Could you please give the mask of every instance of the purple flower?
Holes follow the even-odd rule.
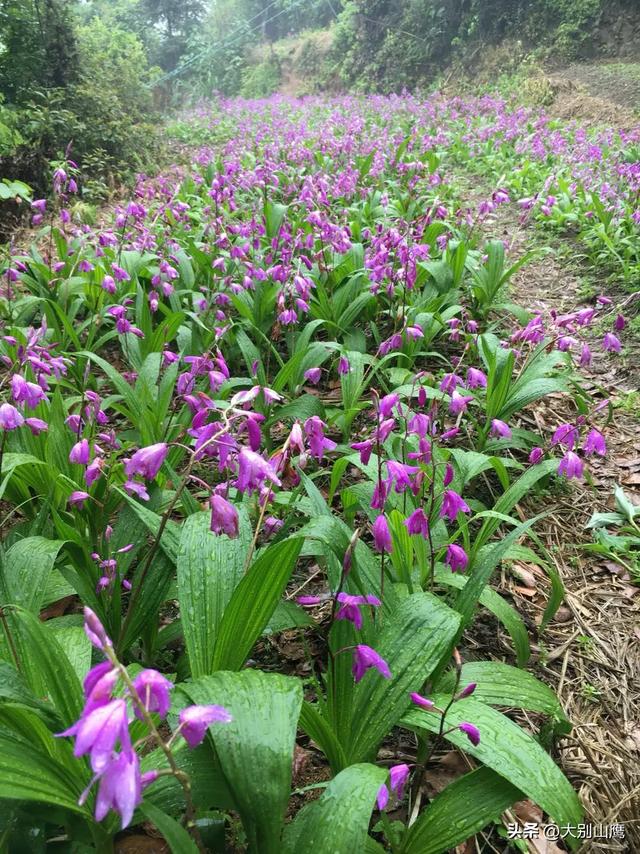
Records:
[[[352,669],[355,682],[358,683],[363,677],[366,671],[372,668],[377,669],[382,676],[387,679],[391,679],[391,673],[387,664],[375,650],[365,644],[361,644],[354,647],[354,655]]]
[[[381,553],[391,553],[392,549],[392,540],[387,520],[385,514],[381,514],[377,516],[372,528],[375,550]]]
[[[512,432],[508,425],[504,421],[497,419],[492,419],[491,424],[491,436],[498,438],[503,438],[510,439],[512,436]]]
[[[144,484],[131,480],[127,480],[123,485],[124,490],[130,495],[135,495],[143,501],[149,501],[150,497]]]
[[[434,702],[416,692],[410,693],[410,698],[413,703],[425,709],[430,710],[434,708],[435,704]]]
[[[138,756],[134,752],[128,754],[124,752],[110,759],[101,776],[96,800],[95,817],[97,821],[103,821],[110,809],[120,814],[122,822],[122,829],[126,828],[131,822],[135,808],[141,803],[143,782],[140,773]]]
[[[107,661],[97,665],[90,670],[85,677],[83,685],[86,701],[82,716],[84,719],[92,712],[99,707],[107,705],[112,699],[111,695],[119,678],[119,674],[117,670],[112,667],[111,663]]]
[[[77,491],[72,492],[68,499],[68,502],[70,505],[78,507],[78,509],[82,509],[85,503],[90,497],[87,492],[77,490]]]
[[[605,351],[619,353],[621,352],[621,342],[615,334],[611,333],[606,333],[603,340],[603,348]]]
[[[324,430],[327,425],[317,416],[312,416],[304,422],[304,429],[312,456],[316,457],[318,461],[322,460],[325,451],[330,451],[336,449],[336,443],[326,438],[324,434]]]
[[[456,699],[462,699],[466,697],[471,696],[475,691],[478,683],[469,683],[461,690]]]
[[[427,516],[422,508],[418,508],[406,519],[404,520],[404,524],[410,534],[414,535],[421,534],[424,538],[428,537],[429,531],[429,525]]]
[[[458,493],[452,490],[446,490],[444,494],[440,514],[441,518],[447,518],[451,521],[455,521],[459,512],[470,513],[470,508]]]
[[[457,415],[464,412],[470,402],[474,399],[473,396],[468,396],[462,395],[456,390],[452,392],[449,410],[452,414]]]
[[[28,408],[32,409],[36,408],[41,401],[46,400],[46,396],[42,388],[35,383],[27,381],[18,374],[13,374],[11,381],[11,387],[14,400],[19,403],[25,403]]]
[[[132,749],[128,728],[127,705],[125,699],[117,698],[104,705],[100,705],[88,712],[84,710],[82,716],[72,727],[57,735],[61,737],[66,736],[75,736],[74,756],[79,757],[89,752],[92,770],[98,774],[105,769],[111,759],[116,743],[120,741],[123,752],[131,755]]]
[[[381,601],[376,597],[372,595],[350,595],[342,592],[337,595],[337,600],[342,606],[337,612],[335,616],[335,620],[350,620],[358,631],[362,628],[363,620],[360,608],[362,606],[369,605],[375,607],[381,606]]]
[[[5,404],[0,405],[0,428],[8,431],[16,429],[24,424],[24,418],[20,412],[11,404],[3,403]]]
[[[86,634],[93,646],[103,651],[107,647],[111,647],[112,643],[100,621],[96,614],[89,608],[85,606],[84,611],[84,628]]]
[[[90,447],[87,439],[82,439],[74,444],[69,454],[69,460],[70,462],[82,465],[88,465],[90,458]]]
[[[134,687],[145,709],[150,713],[155,712],[162,718],[166,717],[170,707],[170,691],[174,685],[157,671],[152,669],[145,669],[138,674],[133,681]],[[140,709],[134,704],[134,713],[140,720],[144,719]]]
[[[584,452],[589,455],[594,453],[604,457],[607,451],[605,439],[601,432],[596,429],[592,429],[587,435],[584,446]]]
[[[231,538],[236,538],[238,534],[239,519],[238,512],[235,506],[223,497],[214,493],[210,498],[211,516],[210,530],[217,535],[224,533]]]
[[[353,443],[349,446],[354,450],[358,451],[360,455],[360,461],[366,466],[370,459],[373,450],[374,444],[372,440],[365,440],[367,441]]]
[[[452,572],[463,571],[465,570],[468,564],[468,557],[464,549],[460,546],[454,543],[453,543],[448,546],[446,554],[445,561],[449,566]]]
[[[467,370],[466,381],[466,385],[468,389],[482,388],[486,388],[487,384],[487,378],[483,371],[476,368],[471,367]]]
[[[391,417],[393,413],[393,409],[397,407],[399,402],[399,395],[394,393],[393,394],[389,394],[382,398],[379,403],[379,412],[383,418],[387,418]]]
[[[344,375],[350,371],[350,364],[347,358],[342,355],[339,360],[338,367],[338,375]]]
[[[266,536],[271,536],[278,532],[282,528],[284,523],[283,520],[273,516],[269,516],[265,519],[263,528]]]
[[[391,768],[389,774],[389,788],[388,789],[386,784],[382,784],[377,795],[377,805],[379,810],[384,810],[388,803],[390,795],[389,789],[396,795],[398,800],[402,800],[404,790],[410,774],[410,767],[406,764],[399,764]]]
[[[454,475],[454,471],[453,467],[451,463],[447,463],[445,469],[445,474],[443,479],[443,483],[444,487],[448,487],[453,480]]]
[[[168,445],[165,443],[157,443],[140,449],[133,454],[131,458],[127,458],[123,460],[126,475],[129,480],[136,474],[141,476],[145,479],[152,480],[156,477],[168,453]]]
[[[25,418],[25,424],[30,430],[33,435],[38,435],[42,432],[48,431],[48,424],[41,419],[33,417]]]
[[[462,379],[454,373],[448,373],[443,376],[439,388],[442,392],[449,395],[453,395],[458,385],[462,385],[463,383]]]
[[[592,356],[591,351],[588,344],[584,343],[581,350],[581,354],[579,362],[580,367],[587,367],[591,364]]]
[[[618,314],[615,320],[614,325],[614,329],[617,331],[621,331],[625,328],[626,324],[626,320],[622,314]]]
[[[543,456],[544,452],[542,448],[538,447],[534,447],[531,451],[528,458],[529,463],[533,465],[539,464]]]
[[[265,481],[268,480],[276,486],[280,486],[280,482],[270,464],[260,455],[246,448],[242,448],[238,456],[238,477],[235,485],[238,490],[252,494],[253,492],[261,489]]]
[[[322,370],[318,367],[314,368],[311,368],[304,372],[304,377],[310,384],[316,385],[320,381]]]
[[[88,671],[83,680],[83,688],[86,700],[90,697],[98,684],[102,682],[103,678],[109,674],[115,674],[116,679],[118,675],[117,670],[114,670],[112,664],[107,660],[96,665]],[[106,696],[105,703],[110,699],[111,689]],[[115,685],[114,681],[111,687]]]
[[[568,451],[560,462],[558,469],[558,473],[564,475],[569,479],[573,478],[580,479],[583,474],[583,461],[572,451]]]
[[[194,705],[181,710],[179,716],[180,731],[189,747],[193,748],[202,743],[209,725],[216,722],[221,723],[228,723],[233,719],[224,707],[217,705]]]
[[[458,729],[465,734],[471,743],[476,747],[480,742],[480,732],[478,728],[474,725],[468,722],[464,722],[458,725]]]
[[[313,596],[298,596],[296,599],[297,603],[304,607],[313,607],[319,604],[323,601],[322,597],[318,596]]]
[[[419,467],[411,466],[392,460],[387,460],[386,464],[388,475],[388,485],[395,484],[395,492],[400,493],[412,486],[410,477],[416,474],[420,471]]]
[[[559,444],[571,450],[575,448],[579,435],[579,431],[577,427],[573,425],[565,423],[558,426],[558,427],[555,431],[551,440],[551,445],[554,446]]]

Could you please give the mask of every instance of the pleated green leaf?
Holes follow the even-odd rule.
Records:
[[[315,854],[335,854],[339,852],[360,852],[365,850],[368,828],[377,793],[387,776],[387,769],[368,764],[355,764],[339,773],[331,782],[319,800],[304,808],[286,829],[283,842],[282,854],[298,854],[303,851]]]
[[[514,786],[490,769],[483,767],[463,776],[445,788],[422,813],[407,833],[401,850],[402,854],[443,854],[468,839],[492,821],[498,819],[503,811],[522,798],[522,793]]]
[[[303,538],[291,538],[266,548],[249,569],[235,589],[225,610],[215,640],[212,665],[214,670],[237,670],[241,668],[255,643],[262,634],[283,594],[295,565],[303,543]]]
[[[251,527],[244,508],[239,508],[239,536],[233,539],[223,534],[218,536],[210,531],[210,514],[205,512],[194,514],[187,519],[182,528],[177,558],[177,580],[183,630],[192,676],[196,678],[213,672],[213,659],[216,636],[226,607],[243,574],[244,564],[251,540]]]
[[[218,672],[181,686],[182,690],[197,704],[221,704],[231,713],[233,720],[229,723],[212,724],[209,731],[220,765],[249,840],[249,850],[255,854],[280,854],[282,826],[290,795],[292,764],[298,720],[302,703],[302,684],[297,680],[277,674],[266,674],[260,671],[246,670],[240,673]]]
[[[374,758],[377,747],[388,732],[406,710],[410,702],[409,695],[411,691],[419,691],[438,663],[447,654],[460,622],[459,615],[430,593],[418,593],[406,598],[386,622],[376,643],[376,650],[388,664],[392,674],[392,679],[385,679],[375,670],[369,670],[354,690],[351,735],[342,742],[351,763]]]
[[[580,802],[570,783],[553,760],[533,737],[504,715],[480,701],[470,697],[454,703],[447,714],[447,729],[454,728],[446,734],[447,740],[478,759],[519,789],[536,803],[559,825],[576,825],[582,820],[583,812]],[[434,733],[439,732],[440,716],[436,713],[413,709],[404,716],[403,724],[410,728],[425,729]],[[481,739],[477,746],[472,745],[464,733],[456,728],[462,722],[470,722],[480,729]],[[432,698],[440,707],[449,700],[447,696],[436,696]]]

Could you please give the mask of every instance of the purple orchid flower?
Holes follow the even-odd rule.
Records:
[[[335,615],[335,620],[348,620],[353,623],[356,630],[361,630],[363,623],[363,618],[360,609],[363,606],[367,606],[380,607],[382,603],[375,595],[351,595],[340,591],[337,597],[337,601],[342,605]]]
[[[179,724],[181,733],[190,748],[197,747],[204,740],[208,727],[213,723],[228,723],[233,719],[228,711],[219,705],[194,705],[179,711]]]
[[[354,652],[352,670],[355,682],[358,683],[363,677],[367,670],[374,668],[386,679],[391,679],[391,672],[388,665],[376,651],[369,646],[361,644],[354,647]]]

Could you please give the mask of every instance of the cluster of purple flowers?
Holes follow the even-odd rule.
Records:
[[[94,784],[98,782],[95,810],[96,821],[102,821],[111,809],[121,816],[123,829],[130,824],[136,807],[141,803],[143,790],[158,778],[160,770],[141,772],[138,754],[131,740],[129,727],[134,719],[147,720],[152,713],[164,721],[170,709],[172,683],[156,670],[143,669],[131,681],[115,657],[112,643],[99,620],[89,608],[85,608],[85,631],[92,644],[106,655],[107,660],[96,665],[88,672],[84,680],[85,707],[79,720],[58,736],[75,738],[74,755],[79,758],[87,754],[94,776],[80,798],[80,805],[86,801]],[[223,707],[215,705],[201,706],[184,707],[179,713],[179,724],[171,738],[171,743],[181,734],[189,747],[194,748],[202,742],[211,723],[228,723],[232,718]],[[116,688],[124,679],[125,695],[115,696]]]

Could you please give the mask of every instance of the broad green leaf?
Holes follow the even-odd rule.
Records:
[[[461,614],[463,627],[469,623],[476,605],[494,570],[516,540],[520,537],[542,517],[537,516],[524,523],[520,524],[495,544],[490,544],[481,549],[476,558],[471,564],[467,583],[458,595],[455,606],[456,610]]]
[[[188,775],[191,781],[192,798],[196,806],[208,809],[213,805],[219,808],[231,810],[235,805],[210,740],[206,738],[203,743],[194,749],[189,748],[184,742],[176,744],[173,751],[177,766]],[[152,803],[167,813],[175,815],[183,813],[185,806],[183,788],[173,775],[166,775],[159,778],[145,790],[145,803]],[[145,772],[156,769],[167,770],[169,766],[165,754],[158,748],[141,757],[141,770]]]
[[[549,687],[529,673],[501,662],[487,661],[464,663],[461,673],[461,685],[476,683],[476,688],[473,695],[475,699],[490,705],[519,708],[543,713],[565,721],[566,716],[556,695]],[[437,688],[439,692],[453,691],[455,686],[455,675],[449,671],[438,683]]]
[[[278,236],[281,227],[288,209],[286,205],[265,201],[264,208],[265,224],[267,236],[270,240]]]
[[[302,684],[297,680],[277,674],[266,674],[259,671],[246,670],[240,673],[218,672],[180,687],[197,704],[220,704],[229,711],[233,719],[230,723],[213,724],[209,730],[222,771],[230,789],[249,841],[249,850],[261,854],[280,854],[282,825],[289,800],[293,757],[297,727],[302,701]]]
[[[67,626],[69,627],[53,628],[53,632],[56,640],[62,648],[78,678],[82,682],[91,666],[91,644],[83,628],[79,626]]]
[[[474,756],[514,785],[541,807],[557,825],[577,825],[582,821],[583,811],[577,795],[569,782],[555,762],[532,736],[504,715],[474,698],[470,697],[453,703],[447,715],[447,730],[445,736],[451,743]],[[403,724],[411,728],[425,729],[433,733],[440,732],[440,715],[412,708],[403,719]],[[464,733],[457,728],[462,722],[470,722],[480,729],[481,739],[477,746],[472,745]],[[439,706],[448,701],[448,697],[435,695],[431,698]]]
[[[51,757],[37,750],[28,740],[0,732],[0,799],[34,801],[62,807],[90,819],[90,814],[87,807],[78,805],[78,800],[84,784],[82,775],[75,776],[63,765]]]
[[[211,673],[215,640],[225,608],[242,576],[245,561],[252,537],[251,525],[243,507],[239,507],[239,536],[232,539],[225,535],[216,535],[210,531],[210,513],[202,512],[190,516],[182,526],[176,566],[179,598],[184,636],[193,679]]]
[[[408,707],[410,691],[419,691],[438,663],[449,651],[460,622],[458,615],[430,593],[417,593],[405,599],[390,618],[386,618],[375,649],[388,664],[392,674],[392,679],[386,680],[375,670],[367,672],[354,690],[352,728],[349,737],[342,743],[351,763],[373,758],[378,745]]]
[[[340,772],[330,783],[318,801],[303,809],[285,831],[281,854],[298,854],[303,851],[315,854],[335,854],[341,852],[362,852],[365,848],[369,824],[377,793],[387,776],[387,770],[370,764],[355,764]]]
[[[304,701],[300,716],[300,726],[314,742],[319,745],[334,770],[346,767],[348,763],[344,750],[332,726],[321,713],[316,705]]]
[[[511,637],[519,666],[523,666],[528,660],[530,656],[530,647],[528,633],[524,622],[517,610],[488,585],[482,592],[479,598],[479,604],[488,609],[503,625]],[[435,578],[437,583],[457,588],[459,590],[464,588],[468,579],[461,575],[452,573],[448,567],[437,565]]]
[[[55,720],[50,705],[44,701],[39,699],[29,687],[23,678],[13,666],[5,662],[0,662],[0,702],[14,705],[30,709],[43,716],[49,721]]]
[[[297,561],[303,542],[301,537],[287,539],[266,548],[253,563],[236,588],[224,612],[215,641],[212,665],[214,670],[237,670],[241,668],[255,643],[266,627],[285,589]]]
[[[32,691],[39,697],[46,697],[51,703],[66,728],[79,718],[82,710],[83,698],[80,681],[72,665],[61,646],[56,639],[54,631],[34,615],[20,608],[16,608],[7,613],[7,621],[18,653],[21,669]]]
[[[406,834],[400,854],[441,854],[464,842],[491,822],[499,819],[501,813],[523,797],[519,790],[489,768],[481,767],[457,779],[443,790],[422,813]]]
[[[6,603],[17,604],[32,612],[39,612],[50,574],[59,552],[64,543],[58,540],[51,540],[38,536],[25,538],[13,544],[5,554],[3,562],[3,584]]]
[[[198,848],[186,829],[172,817],[156,806],[144,800],[139,809],[145,816],[160,832],[171,850],[172,854],[197,854]]]

